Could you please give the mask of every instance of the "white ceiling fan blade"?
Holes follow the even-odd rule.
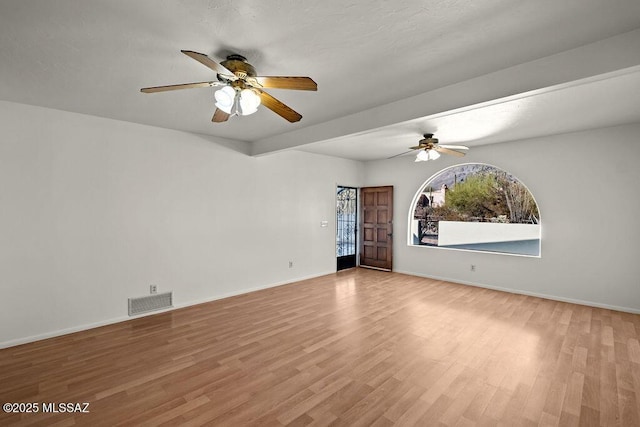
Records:
[[[469,148],[465,146],[459,145],[449,145],[439,144],[439,147],[451,149],[458,150],[468,150]]]

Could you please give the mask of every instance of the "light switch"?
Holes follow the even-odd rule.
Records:
[[[323,227],[328,227],[328,221],[324,220],[322,222],[321,220],[320,226]]]

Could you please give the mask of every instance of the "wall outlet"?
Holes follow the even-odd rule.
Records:
[[[156,294],[157,292],[157,285],[150,285],[150,294]]]
[[[472,264],[471,263],[470,270],[470,271],[475,272],[476,270],[476,265]]]
[[[293,261],[289,261],[289,268],[293,268]]]

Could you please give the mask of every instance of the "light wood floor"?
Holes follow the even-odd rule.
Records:
[[[0,414],[0,425],[137,425],[319,425],[522,426],[547,425],[640,426],[640,316],[391,273],[358,269],[12,348],[0,350],[0,397],[3,402],[90,402],[89,414]]]

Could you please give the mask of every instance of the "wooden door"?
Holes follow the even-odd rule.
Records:
[[[392,270],[392,250],[393,190],[393,186],[383,186],[381,187],[366,187],[361,189],[362,223],[360,261],[360,266],[388,270]]]

